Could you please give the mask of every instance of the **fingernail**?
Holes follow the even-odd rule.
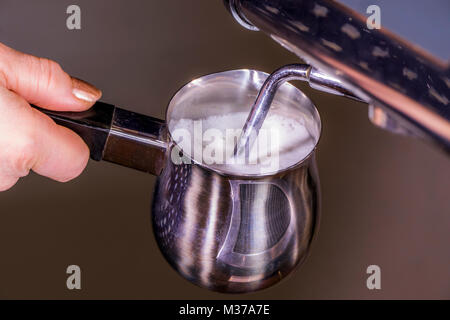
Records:
[[[72,92],[75,97],[81,100],[92,103],[92,102],[96,102],[101,97],[102,93],[100,90],[88,83],[82,80],[76,78],[72,78]]]

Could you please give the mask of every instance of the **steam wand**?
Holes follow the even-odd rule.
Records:
[[[256,139],[270,108],[271,104],[278,89],[284,82],[292,80],[300,80],[307,81],[312,88],[326,92],[351,98],[362,102],[362,100],[346,89],[343,85],[341,81],[321,72],[309,65],[303,64],[290,64],[282,67],[273,72],[266,80],[261,88],[248,116],[239,139],[235,146],[234,152],[234,156],[240,156],[244,151],[248,152],[252,147]]]

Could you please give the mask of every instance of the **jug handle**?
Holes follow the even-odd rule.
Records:
[[[78,134],[85,142],[89,148],[91,159],[98,161],[103,160],[149,173],[159,176],[164,166],[167,146],[166,137],[166,126],[164,121],[151,117],[125,110],[103,102],[98,102],[88,110],[81,112],[58,112],[44,109],[31,105],[36,109],[50,117],[59,125],[69,128]]]

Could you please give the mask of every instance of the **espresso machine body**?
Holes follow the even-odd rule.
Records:
[[[264,32],[286,49],[293,52],[303,60],[327,75],[342,82],[342,86],[369,104],[369,118],[376,125],[392,132],[424,138],[447,152],[450,150],[450,70],[448,62],[423,50],[416,45],[404,40],[386,29],[381,24],[381,29],[370,29],[367,24],[367,17],[351,9],[340,1],[324,0],[224,0],[225,4],[236,20],[247,29]],[[319,83],[315,88],[322,89]],[[400,11],[397,19],[401,19]]]

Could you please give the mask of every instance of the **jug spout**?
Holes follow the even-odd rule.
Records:
[[[90,149],[90,155],[92,159],[98,161],[103,160],[149,173],[159,175],[164,167],[166,151],[166,126],[164,121],[151,117],[129,111],[98,101],[91,109],[83,112],[57,112],[43,109],[33,106],[53,119],[56,123],[72,130],[81,136]]]

